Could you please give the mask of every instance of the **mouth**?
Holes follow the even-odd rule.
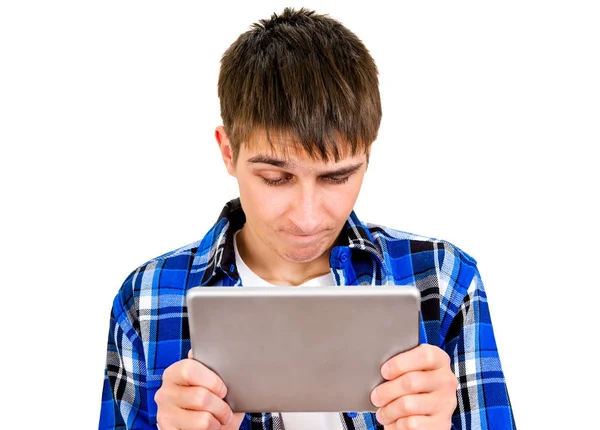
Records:
[[[323,237],[327,232],[328,231],[324,230],[322,231],[308,234],[304,233],[299,234],[295,233],[288,232],[284,232],[285,236],[296,242],[309,242],[314,241]]]

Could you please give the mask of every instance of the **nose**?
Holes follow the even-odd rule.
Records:
[[[297,227],[298,231],[293,232],[296,234],[305,235],[312,235],[320,232],[322,221],[322,205],[316,187],[312,184],[304,184],[298,187],[297,192],[293,197],[292,208],[290,218],[293,224]]]

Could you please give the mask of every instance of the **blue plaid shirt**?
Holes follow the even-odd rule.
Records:
[[[360,222],[353,212],[346,223],[339,245],[332,249],[330,257],[331,271],[337,285],[416,285],[422,294],[420,342],[439,346],[449,354],[452,368],[460,382],[457,392],[458,404],[453,417],[453,429],[516,429],[495,340],[485,291],[474,259],[449,243]],[[139,267],[128,276],[115,298],[111,314],[100,422],[99,429],[155,429],[157,408],[153,397],[161,385],[162,374],[169,365],[187,357],[190,346],[185,295],[189,288],[197,286],[241,286],[242,282],[236,269],[233,236],[244,224],[246,218],[237,198],[227,204],[218,220],[202,240],[156,258]],[[383,429],[372,413],[341,413],[340,418],[348,430],[368,430]],[[279,414],[246,414],[240,429],[283,429]]]

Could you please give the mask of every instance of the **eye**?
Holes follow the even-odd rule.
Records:
[[[343,184],[347,182],[350,176],[349,174],[348,176],[340,177],[330,176],[332,177],[325,177],[324,179],[334,184]]]
[[[287,177],[283,177],[276,179],[268,179],[264,177],[261,177],[262,181],[267,185],[272,186],[276,186],[284,184],[288,181],[290,180],[291,176],[285,176]]]

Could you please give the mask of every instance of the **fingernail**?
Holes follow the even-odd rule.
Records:
[[[372,402],[374,406],[378,407],[381,406],[379,396],[377,392],[377,388],[376,388],[372,391],[371,396],[371,402]]]
[[[233,416],[233,411],[230,409],[228,413],[227,419],[226,420],[226,424],[228,424],[232,421],[234,414]]]
[[[224,398],[227,392],[227,389],[225,383],[221,380],[219,380],[219,381],[221,385],[218,396],[222,399]]]
[[[386,361],[381,368],[381,374],[383,378],[387,379],[388,376],[390,371],[389,365]]]
[[[385,415],[383,411],[383,408],[379,408],[376,412],[376,418],[380,424],[385,422]]]

